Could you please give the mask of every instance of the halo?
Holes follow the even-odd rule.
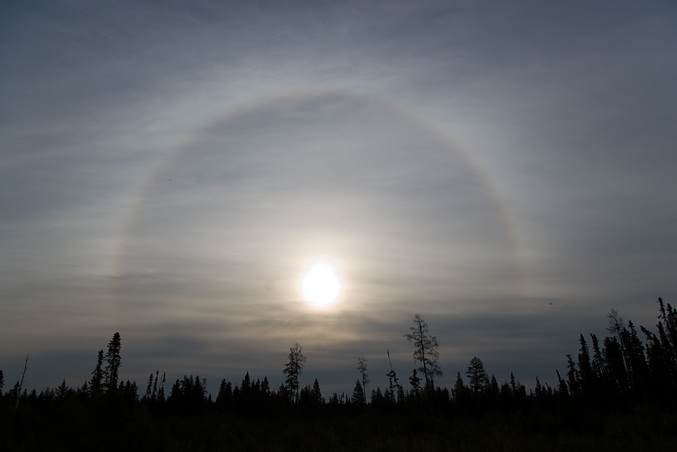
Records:
[[[348,91],[318,90],[308,90],[264,98],[244,103],[216,117],[198,129],[175,147],[158,163],[141,185],[122,224],[119,242],[109,273],[115,283],[113,298],[116,304],[121,303],[125,295],[122,286],[126,276],[130,275],[128,268],[131,264],[129,253],[134,247],[134,235],[148,211],[154,207],[149,202],[160,186],[167,181],[167,175],[180,166],[195,149],[207,141],[217,139],[230,131],[237,131],[251,125],[250,119],[264,115],[275,115],[282,122],[289,120],[286,115],[287,107],[302,108],[325,108],[329,110],[359,108],[381,111],[386,116],[395,117],[420,131],[430,139],[442,144],[443,151],[439,156],[441,160],[448,159],[450,164],[461,162],[470,173],[470,177],[479,187],[489,200],[505,242],[517,293],[522,291],[522,265],[518,243],[515,232],[501,196],[487,174],[474,160],[470,154],[459,147],[433,123],[389,100],[373,95]]]

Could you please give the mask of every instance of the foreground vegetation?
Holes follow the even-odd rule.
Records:
[[[248,373],[238,385],[223,379],[215,399],[207,395],[205,382],[198,376],[187,376],[174,382],[166,395],[164,375],[151,373],[141,398],[136,382],[118,381],[121,341],[118,332],[113,336],[106,352],[100,351],[91,379],[79,388],[69,388],[64,381],[59,387],[40,392],[23,390],[21,381],[4,394],[0,371],[0,450],[143,450],[147,451],[314,450],[368,450],[555,451],[586,450],[592,451],[677,450],[677,311],[659,299],[659,321],[654,332],[640,326],[646,341],[641,340],[632,322],[625,323],[614,310],[609,314],[611,335],[600,341],[591,334],[592,352],[584,335],[579,336],[580,348],[577,357],[567,356],[567,371],[555,388],[539,383],[530,391],[513,377],[499,385],[495,377],[486,375],[480,358],[473,357],[463,379],[459,371],[454,388],[435,387],[433,377],[441,372],[437,362],[437,339],[429,334],[426,323],[417,315],[407,337],[415,346],[414,356],[420,366],[413,370],[406,389],[392,370],[388,389],[375,388],[367,399],[365,392],[368,378],[365,359],[358,362],[360,377],[351,396],[336,393],[325,399],[318,382],[300,389],[297,381],[305,360],[299,343],[290,349],[289,362],[283,369],[287,381],[277,390],[270,389],[267,378],[251,380]]]

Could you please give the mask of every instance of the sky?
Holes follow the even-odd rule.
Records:
[[[577,355],[579,333],[605,336],[611,308],[637,325],[656,326],[657,298],[676,304],[677,156],[677,8],[673,2],[403,1],[204,1],[90,2],[74,0],[3,2],[0,8],[0,361],[8,388],[20,378],[26,356],[30,355],[25,386],[39,390],[65,382],[76,388],[89,379],[98,355],[116,331],[122,335],[122,377],[144,386],[150,372],[166,372],[169,383],[188,374],[206,378],[213,393],[222,377],[239,384],[246,372],[279,388],[290,347],[300,342],[307,357],[301,385],[318,380],[325,396],[353,390],[358,357],[366,358],[372,388],[387,386],[388,353],[402,382],[411,374],[413,346],[403,337],[419,313],[439,342],[440,385],[449,388],[475,355],[501,383],[513,373],[526,386],[556,381],[555,369],[566,370],[566,353]],[[321,309],[304,300],[299,287],[310,262],[330,260],[342,285],[338,299]]]

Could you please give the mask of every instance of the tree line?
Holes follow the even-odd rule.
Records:
[[[105,424],[111,429],[131,419],[153,431],[162,431],[161,425],[188,419],[238,419],[246,421],[260,421],[368,416],[387,416],[405,419],[423,415],[435,418],[458,419],[495,413],[499,415],[561,415],[572,421],[574,413],[590,409],[607,412],[627,412],[638,407],[649,407],[656,412],[677,413],[677,310],[658,298],[659,321],[654,332],[640,325],[643,341],[633,322],[627,322],[613,309],[609,315],[609,335],[601,340],[594,334],[579,336],[579,349],[576,355],[566,355],[566,372],[555,371],[558,383],[553,387],[536,379],[534,388],[529,390],[512,374],[500,384],[495,375],[488,375],[480,358],[473,356],[463,374],[458,371],[452,388],[439,387],[434,380],[443,374],[439,362],[438,339],[430,333],[427,322],[417,314],[404,338],[414,346],[412,356],[416,365],[407,377],[400,378],[391,363],[387,387],[367,390],[370,383],[367,360],[361,356],[357,360],[357,377],[352,394],[334,393],[325,397],[316,378],[312,385],[301,386],[300,381],[306,359],[301,345],[297,343],[290,347],[287,361],[282,370],[285,379],[278,389],[271,388],[267,377],[252,379],[247,372],[241,381],[234,383],[222,378],[215,398],[208,394],[206,379],[188,374],[170,384],[159,370],[150,373],[144,391],[140,394],[137,382],[120,380],[119,371],[122,364],[120,334],[115,332],[105,351],[100,350],[90,379],[77,388],[70,388],[64,380],[57,388],[40,391],[22,389],[22,381],[4,393],[4,373],[0,370],[0,430],[6,451],[26,440],[22,435],[33,426],[58,421],[45,413],[66,413],[95,430]],[[127,438],[137,438],[140,432],[128,433]]]

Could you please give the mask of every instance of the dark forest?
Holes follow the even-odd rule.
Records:
[[[422,318],[416,315],[406,337],[414,348],[413,356],[417,366],[407,375],[399,375],[391,368],[388,387],[369,389],[367,362],[360,357],[357,367],[360,375],[351,394],[322,394],[320,381],[300,388],[299,381],[305,359],[301,345],[291,347],[287,363],[282,370],[286,381],[278,388],[270,388],[267,378],[253,380],[247,372],[239,383],[222,379],[216,396],[207,393],[205,380],[191,374],[170,383],[159,369],[150,373],[147,382],[122,381],[118,375],[122,360],[120,334],[115,332],[106,349],[99,352],[89,380],[76,388],[63,381],[57,388],[27,391],[20,380],[8,389],[0,370],[0,450],[105,450],[183,451],[296,450],[516,450],[611,450],[677,450],[677,310],[658,298],[658,324],[650,329],[624,321],[614,309],[609,315],[609,337],[579,334],[578,352],[563,357],[564,371],[555,370],[559,382],[554,388],[537,380],[530,390],[511,373],[502,380],[485,372],[482,360],[473,356],[464,372],[458,371],[454,387],[438,387],[433,379],[442,372],[438,364],[437,341]]]

